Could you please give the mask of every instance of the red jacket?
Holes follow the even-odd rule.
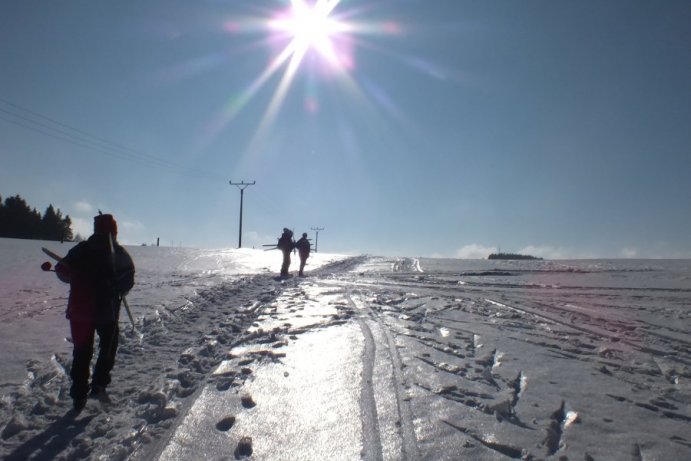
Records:
[[[124,248],[113,241],[113,252],[111,252],[108,234],[94,234],[86,242],[81,242],[71,249],[65,257],[56,266],[56,271],[61,280],[70,282],[70,292],[66,316],[72,320],[99,323],[118,322],[121,299],[134,285],[134,265],[131,258]]]

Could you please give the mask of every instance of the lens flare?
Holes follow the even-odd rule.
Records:
[[[297,66],[308,51],[314,50],[330,64],[335,66],[339,65],[339,59],[333,43],[338,35],[347,32],[347,26],[330,15],[341,0],[325,1],[318,1],[312,7],[302,0],[293,0],[291,9],[285,14],[269,23],[269,28],[290,38],[290,43],[286,49],[290,49],[292,53],[292,59],[296,61]]]
[[[238,93],[228,100],[220,115],[208,126],[200,148],[212,142],[223,129],[229,123],[277,76],[279,80],[263,113],[246,151],[248,155],[261,151],[262,140],[269,138],[268,133],[279,113],[298,73],[307,74],[311,82],[336,82],[351,95],[351,101],[369,106],[368,98],[354,78],[356,68],[355,49],[366,44],[359,37],[380,35],[393,36],[402,34],[402,27],[393,21],[379,22],[353,20],[369,11],[370,7],[341,11],[338,7],[345,3],[340,0],[291,0],[284,10],[264,11],[262,15],[249,18],[238,17],[224,21],[223,30],[230,34],[261,34],[265,37],[254,45],[268,46],[273,52],[267,66]],[[304,96],[303,107],[306,114],[320,114],[320,102],[315,90]]]

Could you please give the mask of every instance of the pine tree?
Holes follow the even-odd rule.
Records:
[[[72,241],[74,238],[73,233],[71,227],[71,220],[68,214],[61,222],[61,232],[62,240],[68,241]],[[60,211],[58,208],[58,215],[60,215]]]
[[[2,237],[17,238],[38,238],[40,234],[41,215],[34,209],[32,210],[24,200],[18,195],[7,198],[4,203],[4,207],[2,223]]]
[[[61,240],[63,231],[59,209],[57,213],[55,211],[52,204],[50,204],[44,213],[41,224],[41,239],[46,240]]]
[[[55,210],[52,204],[47,208],[44,217],[35,209],[30,208],[24,199],[18,195],[6,198],[3,203],[0,196],[0,237],[15,238],[57,240],[72,240],[71,220],[68,215],[63,218],[60,209]]]
[[[0,197],[0,236],[3,236],[6,230],[7,222],[8,222],[7,218],[5,214],[5,208],[1,195]]]

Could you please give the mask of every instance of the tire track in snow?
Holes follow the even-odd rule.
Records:
[[[346,297],[352,309],[365,309],[375,323],[380,334],[379,340],[385,343],[378,343],[386,349],[381,355],[385,356],[391,367],[390,372],[386,366],[385,373],[391,374],[384,378],[390,381],[384,385],[388,388],[379,392],[392,392],[395,399],[395,407],[394,424],[387,428],[390,438],[393,432],[398,440],[388,440],[386,444],[390,451],[397,451],[393,453],[384,453],[382,443],[383,429],[378,421],[385,415],[377,415],[376,400],[374,394],[374,366],[376,362],[376,341],[371,329],[364,318],[356,317],[365,337],[366,355],[368,348],[368,341],[372,341],[371,356],[365,359],[372,362],[365,365],[368,387],[372,392],[373,415],[377,420],[377,435],[380,456],[383,457],[404,460],[418,460],[419,456],[413,424],[411,411],[405,402],[401,393],[404,382],[401,360],[391,332],[374,310],[357,304],[350,292],[346,292]],[[392,447],[392,443],[400,446]]]
[[[360,408],[361,406],[363,437],[363,451],[362,456],[364,460],[383,460],[382,449],[376,403],[374,395],[373,380],[373,375],[376,346],[372,333],[365,320],[359,317],[355,317],[361,329],[365,341],[365,345],[363,353],[363,372]],[[356,304],[348,293],[346,293],[346,298],[353,309],[357,308]]]
[[[404,460],[415,460],[419,459],[419,454],[417,449],[416,438],[412,420],[412,416],[409,406],[403,402],[399,391],[400,387],[404,382],[402,370],[402,362],[390,330],[386,327],[378,316],[376,316],[378,322],[381,326],[387,339],[389,352],[393,367],[395,392],[398,414],[402,432],[402,447]]]

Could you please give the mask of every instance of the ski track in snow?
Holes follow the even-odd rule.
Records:
[[[641,303],[637,290],[607,288],[564,290],[503,284],[475,282],[473,287],[448,278],[425,274],[405,273],[378,274],[376,282],[361,278],[363,294],[369,285],[369,307],[378,313],[397,340],[403,356],[405,385],[413,385],[410,395],[413,416],[427,422],[416,427],[421,459],[457,459],[451,453],[439,454],[439,444],[451,443],[465,459],[494,459],[495,456],[529,460],[559,455],[571,459],[629,459],[634,445],[644,459],[680,459],[691,455],[691,416],[689,387],[691,350],[688,333],[688,307],[680,311],[671,309],[659,316],[639,316],[636,311],[663,307]],[[661,290],[664,296],[655,300],[668,304],[688,304],[689,290]],[[601,435],[621,432],[617,441],[620,450],[613,450]],[[574,305],[574,300],[593,306],[589,298],[597,298],[596,308],[585,309]],[[602,389],[620,389],[625,396],[605,396]],[[544,358],[552,367],[539,364]],[[614,406],[607,398],[622,404]]]
[[[263,363],[281,363],[283,347],[308,331],[355,323],[363,335],[361,411],[362,425],[362,459],[584,459],[588,460],[691,459],[691,339],[689,335],[689,290],[675,288],[646,291],[624,287],[559,286],[549,283],[513,281],[511,272],[446,273],[430,271],[419,259],[358,257],[328,265],[312,272],[307,279],[294,278],[278,283],[268,273],[203,284],[188,302],[174,309],[163,308],[138,326],[143,339],[125,328],[107,402],[91,401],[80,415],[70,414],[68,356],[57,354],[50,364],[31,363],[32,380],[2,397],[0,452],[4,459],[153,459],[159,456],[193,403],[206,386],[237,395],[239,413],[220,416],[209,429],[227,436],[226,458],[283,459],[281,453],[259,452],[258,434],[237,431],[237,418],[263,404],[245,390]],[[290,323],[285,311],[299,318],[301,305],[310,301],[335,307],[339,313],[297,326]],[[322,302],[300,288],[306,281],[328,294]],[[255,352],[229,357],[229,350],[242,347]],[[394,395],[391,403],[384,402],[383,394]],[[220,363],[231,363],[219,372]]]

